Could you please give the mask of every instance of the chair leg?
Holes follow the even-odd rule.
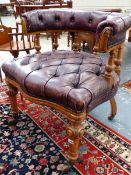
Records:
[[[78,157],[78,152],[79,142],[84,133],[85,129],[84,131],[84,126],[80,123],[82,122],[77,123],[79,122],[70,122],[70,124],[67,129],[68,141],[70,144],[70,146],[67,154],[67,158],[72,162],[76,161]]]
[[[114,96],[110,101],[111,109],[111,113],[109,117],[107,118],[110,120],[112,120],[115,116],[117,112],[117,106]]]
[[[6,92],[9,97],[10,102],[11,106],[12,113],[13,117],[13,119],[9,121],[9,125],[13,125],[17,123],[18,118],[18,114],[17,99],[17,95],[18,91],[16,87],[14,87],[11,83],[10,85],[7,81],[8,88],[7,92]]]

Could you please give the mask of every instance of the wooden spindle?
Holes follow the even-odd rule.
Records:
[[[24,51],[26,47],[25,46],[25,41],[23,33],[22,35],[23,45]]]
[[[69,48],[70,44],[71,37],[70,36],[70,32],[68,32],[67,36],[68,34],[67,39],[67,43],[68,41],[67,45]]]
[[[17,33],[16,35],[15,33],[16,41],[17,50],[19,50],[18,37]]]
[[[13,37],[10,33],[9,36],[10,40],[9,38],[10,44],[10,48],[12,51],[12,37]]]
[[[78,38],[78,32],[76,32],[74,33],[74,37],[73,50],[75,51],[79,51],[80,47],[79,49]]]
[[[53,39],[52,37],[53,45],[52,46],[54,50],[57,50],[58,46],[59,46],[58,41],[58,33],[56,32],[54,33],[53,34]]]
[[[29,34],[28,37],[29,46],[31,49],[31,39]]]
[[[36,55],[38,52],[39,54],[41,49],[40,42],[40,34],[36,34],[35,38],[35,42],[34,46],[36,50]]]
[[[112,88],[113,82],[113,76],[114,64],[115,52],[116,51],[112,50],[109,52],[109,56],[108,61],[105,67],[105,77],[108,82],[109,88]]]
[[[121,66],[123,51],[123,45],[119,46],[121,47],[118,47],[117,51],[117,55],[115,59],[114,60],[115,67],[115,71],[118,75],[120,77],[121,70]]]

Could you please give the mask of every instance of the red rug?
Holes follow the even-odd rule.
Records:
[[[130,80],[126,82],[121,85],[123,89],[124,89],[129,92],[131,92],[131,80]]]
[[[131,172],[130,168],[131,158],[130,149],[131,147],[129,141],[124,138],[92,117],[93,116],[88,116],[84,123],[85,124],[86,132],[81,140],[79,150],[79,157],[78,161],[74,164],[74,172],[70,171],[66,172],[65,174],[74,175],[78,174],[89,175],[96,175],[100,174],[103,175],[129,175]],[[69,146],[67,139],[65,130],[67,121],[62,114],[55,110],[48,107],[43,107],[30,102],[24,99],[24,104],[18,96],[18,101],[20,112],[21,110],[23,114],[27,114],[37,125],[50,139],[54,143],[60,148],[60,154],[64,155]],[[0,104],[8,104],[8,98],[5,92],[6,86],[0,86]],[[54,175],[64,174],[56,171],[53,173],[46,173]],[[28,175],[34,175],[32,174],[25,174]],[[41,175],[44,173],[39,173]]]

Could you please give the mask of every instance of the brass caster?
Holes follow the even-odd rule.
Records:
[[[18,116],[17,115],[14,117],[9,121],[8,120],[8,125],[11,126],[16,125],[18,121]]]
[[[108,120],[113,120],[115,116],[116,115],[110,115],[109,117],[108,115]]]

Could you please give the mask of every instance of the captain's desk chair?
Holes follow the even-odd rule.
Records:
[[[3,70],[5,74],[7,84],[9,89],[7,93],[9,95],[15,123],[16,122],[18,109],[17,106],[16,97],[18,90],[22,93],[25,98],[38,104],[50,106],[63,113],[69,120],[69,124],[67,127],[67,134],[71,142],[67,156],[72,162],[78,158],[78,153],[79,141],[84,132],[83,120],[86,118],[87,114],[97,106],[109,100],[111,105],[111,113],[108,119],[112,119],[116,113],[116,103],[114,97],[117,91],[119,84],[120,68],[122,57],[121,57],[127,29],[131,26],[131,18],[123,14],[113,13],[109,12],[87,11],[57,10],[39,10],[25,13],[22,18],[23,34],[36,34],[40,32],[53,32],[55,37],[53,45],[54,50],[49,52],[42,53],[35,56],[25,57],[16,61],[8,62],[3,64]],[[78,51],[78,46],[77,37],[79,31],[85,31],[96,36],[96,43],[94,49],[94,54],[87,53]],[[75,35],[73,47],[73,51],[57,51],[58,43],[58,33],[63,31],[74,32]],[[109,52],[109,57],[106,66],[102,59],[97,54],[97,52]]]

